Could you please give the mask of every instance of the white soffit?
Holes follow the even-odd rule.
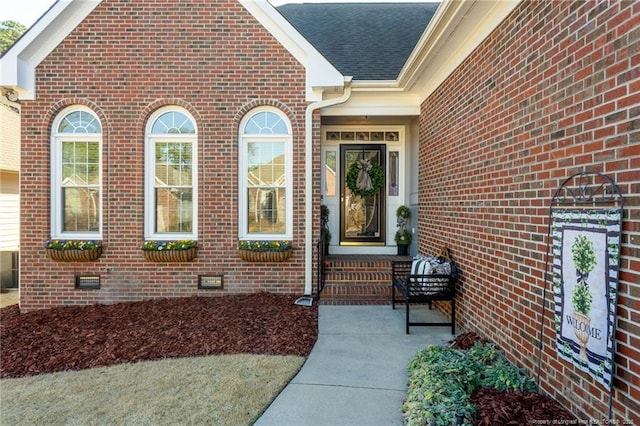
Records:
[[[0,86],[15,88],[18,93],[20,99],[27,100],[35,99],[35,69],[89,14],[102,0],[84,0],[80,1],[66,0],[59,0],[32,26],[0,60]]]
[[[323,116],[349,116],[353,115],[378,116],[417,116],[420,112],[420,99],[417,94],[393,92],[384,93],[378,92],[356,91],[355,87],[350,98],[345,103],[330,107],[321,110]]]

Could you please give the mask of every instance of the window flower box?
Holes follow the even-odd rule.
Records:
[[[290,258],[292,251],[292,247],[290,241],[285,240],[263,241],[240,241],[238,247],[238,253],[240,258],[249,262],[283,262]]]
[[[197,257],[197,242],[193,240],[183,240],[167,241],[147,240],[142,246],[143,253],[146,260],[154,262],[162,262],[166,263],[181,262],[188,262]]]
[[[47,257],[55,261],[64,262],[86,262],[98,260],[102,253],[102,243],[95,241],[73,240],[56,240],[50,240],[45,242],[44,246],[46,250]]]

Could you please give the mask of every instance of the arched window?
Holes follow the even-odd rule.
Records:
[[[197,239],[197,131],[194,118],[186,111],[177,107],[164,107],[152,114],[148,121],[146,130],[145,185],[145,239]]]
[[[102,232],[102,125],[93,111],[83,106],[74,106],[65,109],[54,120],[52,129],[51,168],[51,237],[70,239],[101,239]]]
[[[240,189],[239,209],[240,239],[292,239],[292,139],[290,122],[280,110],[270,107],[260,107],[251,111],[245,116],[240,125],[239,175]]]

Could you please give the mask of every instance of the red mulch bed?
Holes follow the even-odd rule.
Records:
[[[483,344],[489,342],[487,339],[481,338],[474,332],[469,332],[456,336],[450,343],[451,348],[459,350],[467,350],[473,348],[474,344],[478,342]]]
[[[198,297],[156,300],[151,301],[48,309],[21,314],[16,305],[0,309],[0,378],[20,377],[60,371],[85,369],[116,364],[167,358],[244,353],[307,356],[317,340],[318,306],[306,307],[294,305],[295,297],[265,293],[206,298]],[[515,425],[532,424],[533,420],[575,420],[574,416],[549,397],[532,393],[512,392],[500,393],[494,390],[478,389],[470,396],[478,411],[474,425]],[[469,349],[476,341],[487,342],[473,333],[464,333],[452,341],[452,348]]]
[[[17,305],[0,309],[0,378],[20,377],[60,371],[85,369],[115,364],[167,358],[246,353],[259,354],[308,356],[317,338],[318,306],[306,307],[294,305],[295,296],[258,293],[249,295],[168,299],[139,302],[48,309],[21,314]]]
[[[471,396],[470,400],[476,407],[476,417],[472,423],[478,426],[511,425],[517,426],[524,425],[539,424],[541,420],[557,421],[570,420],[577,423],[577,418],[551,397],[529,392],[500,392],[494,389],[480,388],[475,390]],[[465,350],[472,347],[476,342],[487,343],[488,339],[483,339],[471,331],[458,336],[451,342],[451,348]]]

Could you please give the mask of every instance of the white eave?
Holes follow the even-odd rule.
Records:
[[[352,98],[347,102],[331,108],[323,109],[323,113],[334,115],[347,115],[364,113],[394,115],[417,115],[421,104],[515,8],[521,0],[488,1],[482,0],[444,0],[404,65],[397,80],[389,81],[352,81]],[[35,68],[99,4],[102,0],[58,0],[23,36],[0,60],[0,86],[15,89],[21,99],[35,99]],[[319,101],[329,95],[341,92],[347,79],[323,56],[266,0],[238,0],[306,69],[306,100]]]
[[[266,0],[238,0],[280,43],[286,49],[306,68],[306,100],[311,101],[321,101],[324,92],[341,91],[344,87],[346,78],[311,44]]]
[[[418,94],[421,102],[429,96],[499,25],[517,6],[522,0],[505,0],[497,1],[475,0],[444,0],[429,24],[400,73],[398,80],[399,84],[405,91]]]
[[[59,0],[0,58],[0,86],[14,89],[18,94],[20,100],[35,100],[35,68],[72,32],[102,0],[85,0],[81,1]]]
[[[346,103],[323,110],[323,115],[419,115],[421,103],[457,68],[516,7],[522,0],[487,1],[483,0],[444,0],[437,10],[402,69],[397,80],[377,81],[354,80],[352,84],[352,96]]]

